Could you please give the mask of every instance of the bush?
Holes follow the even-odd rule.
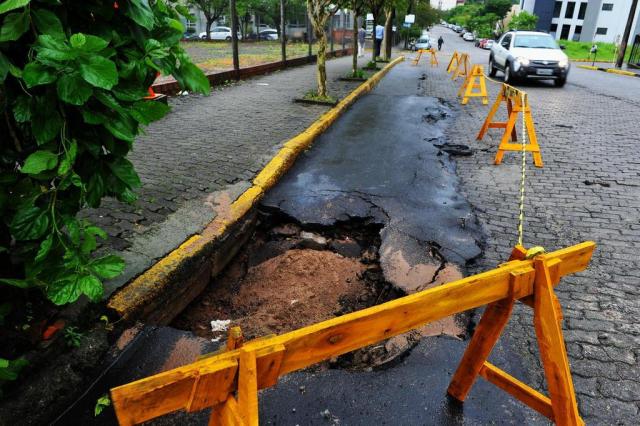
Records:
[[[74,302],[83,294],[93,301],[101,300],[103,293],[102,280],[116,277],[124,268],[123,260],[113,255],[96,258],[93,254],[99,238],[106,238],[105,231],[75,216],[84,207],[97,207],[106,195],[125,202],[135,201],[134,189],[140,185],[140,178],[126,157],[141,127],[165,116],[168,106],[143,99],[158,72],[172,74],[186,89],[207,93],[209,89],[208,81],[180,47],[179,41],[185,31],[178,14],[189,15],[185,7],[170,7],[164,0],[86,1],[6,0],[0,3],[0,133],[2,137],[0,144],[0,213],[0,259],[1,283],[22,289],[37,288],[51,301],[58,305]]]

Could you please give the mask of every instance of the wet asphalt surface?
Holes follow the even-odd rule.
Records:
[[[455,162],[434,145],[442,143],[447,124],[458,108],[444,100],[416,95],[423,66],[413,68],[408,60],[395,67],[372,92],[359,100],[303,156],[263,201],[264,208],[279,209],[301,223],[328,225],[352,218],[368,218],[383,225],[381,253],[400,252],[410,266],[424,262],[429,250],[436,249],[447,261],[461,266],[481,253],[481,234],[470,206],[458,193],[458,179],[455,173]],[[446,389],[468,342],[445,336],[424,339],[404,357],[373,371],[331,370],[293,373],[281,378],[277,386],[260,392],[260,420],[262,424],[293,425],[366,425],[379,424],[402,425],[429,425],[547,423],[539,415],[479,378],[464,405],[448,399]],[[57,424],[115,424],[114,412],[109,408],[97,419],[92,412],[96,399],[111,387],[167,369],[167,359],[189,340],[186,347],[196,352],[212,351],[212,344],[186,332],[165,328],[148,328],[121,353],[115,354],[98,382],[78,405]],[[516,354],[499,343],[489,360],[526,382],[526,366],[521,365]],[[148,423],[159,425],[207,425],[208,412],[194,414],[176,413]]]

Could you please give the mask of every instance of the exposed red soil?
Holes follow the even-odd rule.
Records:
[[[358,305],[359,301],[369,299],[374,293],[361,277],[367,267],[357,259],[347,258],[333,252],[304,249],[291,249],[246,270],[241,262],[235,264],[224,273],[221,278],[213,280],[200,298],[176,320],[175,326],[184,329],[189,329],[199,336],[210,338],[225,338],[226,332],[212,332],[210,325],[211,320],[231,320],[229,327],[239,325],[246,339],[272,334],[279,334],[334,317],[343,313],[343,308]]]

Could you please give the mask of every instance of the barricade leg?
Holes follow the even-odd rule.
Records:
[[[506,124],[505,131],[501,140],[494,162],[495,165],[499,165],[503,158],[505,152],[505,148],[509,143],[509,139],[516,137],[515,125],[518,113],[517,109],[510,109],[508,117]]]
[[[559,425],[584,425],[579,413],[566,350],[561,328],[561,318],[558,314],[559,304],[555,296],[552,280],[549,269],[543,256],[534,260],[536,272],[534,284],[534,322],[540,353],[550,397],[555,422]]]
[[[514,299],[510,298],[491,303],[487,306],[470,342],[447,390],[448,394],[460,401],[464,401],[467,395],[477,378],[484,364],[500,336],[510,317],[514,303]]]

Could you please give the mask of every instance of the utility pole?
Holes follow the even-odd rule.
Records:
[[[630,36],[631,30],[632,25],[635,17],[636,7],[637,9],[638,0],[632,0],[632,2],[627,22],[618,53],[618,56],[616,62],[616,68],[620,68],[622,67],[627,46],[627,42]]]
[[[286,34],[285,11],[285,0],[280,0],[280,18],[281,28],[280,32],[281,42],[281,55],[284,67],[286,64]]]
[[[237,32],[238,30],[238,21],[236,5],[236,0],[230,0],[231,23],[232,37],[232,50],[233,64],[233,68],[236,73],[236,78],[240,77],[239,76],[239,63],[238,40]]]

